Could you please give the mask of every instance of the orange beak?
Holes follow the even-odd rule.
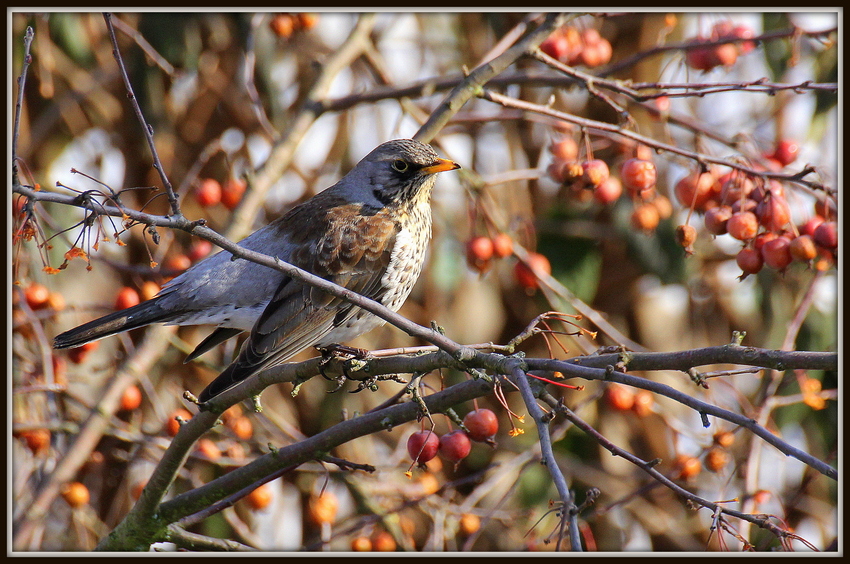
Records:
[[[461,168],[460,165],[450,160],[444,159],[437,159],[436,163],[432,165],[423,168],[420,170],[426,174],[432,174],[440,172],[453,170]]]

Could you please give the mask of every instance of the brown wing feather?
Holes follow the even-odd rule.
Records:
[[[301,244],[289,258],[292,264],[371,299],[380,299],[385,290],[382,286],[381,279],[389,263],[397,232],[397,225],[384,211],[364,210],[357,203],[331,206],[322,214],[316,214],[315,208],[308,228],[293,231],[299,234],[296,244]],[[319,341],[336,327],[346,322],[358,310],[353,306],[346,307],[342,300],[313,287],[286,277],[256,323],[238,358],[201,395],[201,402],[259,371],[283,362],[295,354]],[[333,223],[337,229],[327,229],[327,223]],[[318,237],[318,232],[322,232],[324,237]]]

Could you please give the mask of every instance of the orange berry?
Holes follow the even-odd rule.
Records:
[[[179,417],[186,422],[192,418],[192,414],[187,410],[183,408],[175,410],[166,422],[166,430],[169,435],[173,437],[178,433],[182,424],[177,421],[177,417]]]
[[[566,137],[552,142],[549,147],[549,152],[554,156],[555,160],[566,161],[573,161],[578,157],[579,149],[577,142],[572,137]]]
[[[655,164],[650,161],[633,158],[624,162],[621,168],[621,178],[623,185],[633,192],[639,193],[655,186],[657,177],[657,170]]]
[[[650,203],[637,205],[631,216],[631,223],[634,228],[646,232],[651,233],[657,228],[660,221],[660,215],[656,206]]]
[[[259,486],[246,495],[245,500],[251,509],[257,511],[264,509],[271,503],[273,496],[269,483],[267,483]]]
[[[652,393],[646,390],[639,390],[635,395],[632,409],[638,417],[645,417],[651,414],[654,403],[654,398]]]
[[[606,401],[611,408],[618,411],[627,411],[631,409],[634,404],[635,395],[631,388],[619,384],[613,383],[606,387],[604,394]]]
[[[674,463],[675,473],[676,478],[688,480],[698,475],[701,471],[702,465],[698,458],[684,455],[678,455]]]
[[[513,252],[513,242],[511,237],[505,233],[500,233],[492,238],[493,249],[494,255],[498,258],[504,258],[511,255]]]
[[[381,552],[390,552],[395,551],[397,546],[395,541],[391,534],[385,531],[381,531],[373,535],[372,542],[373,550]]]
[[[142,399],[142,393],[139,387],[135,385],[132,385],[125,389],[120,402],[120,409],[123,411],[131,411],[136,409],[141,405]]]
[[[311,517],[314,522],[321,525],[325,523],[334,524],[339,504],[336,496],[333,492],[325,490],[320,496],[311,497],[309,504],[309,512]]]
[[[33,454],[38,455],[45,453],[49,449],[51,440],[51,432],[47,429],[33,429],[18,433],[17,436],[24,440],[28,448]]]
[[[47,287],[41,284],[33,282],[24,290],[24,296],[28,306],[34,310],[38,310],[47,306],[50,296],[50,292]]]
[[[239,439],[246,440],[250,439],[253,435],[253,426],[251,420],[245,416],[239,416],[231,420],[228,425],[234,433]]]
[[[469,513],[465,513],[461,515],[460,522],[460,527],[462,532],[467,536],[476,533],[480,528],[480,518],[476,515]]]
[[[79,508],[89,503],[90,499],[90,494],[88,488],[81,483],[77,482],[71,482],[63,486],[61,493],[64,500],[73,508]]]
[[[148,300],[154,297],[158,294],[160,290],[160,286],[155,282],[151,281],[147,281],[142,284],[139,294],[142,300]]]
[[[734,433],[730,431],[719,431],[713,435],[713,442],[718,445],[725,448],[729,448],[734,443],[735,439]]]
[[[593,187],[597,186],[606,180],[610,175],[609,167],[605,162],[599,159],[593,159],[582,163],[583,175],[583,179],[589,186]]]
[[[318,19],[318,15],[310,13],[296,13],[297,26],[304,30],[308,30],[314,27],[317,23]]]
[[[60,311],[64,310],[66,306],[66,302],[64,297],[61,293],[57,292],[50,292],[48,299],[47,306],[54,311]]]
[[[269,21],[269,26],[273,33],[279,37],[286,39],[292,35],[295,27],[295,19],[289,14],[277,14]]]
[[[355,537],[351,542],[351,550],[355,552],[367,552],[372,551],[372,544],[371,540],[367,537],[363,536]]]
[[[693,203],[694,209],[698,211],[704,211],[709,200],[715,196],[719,196],[720,190],[720,186],[716,178],[710,172],[704,173],[692,173],[680,180],[676,185],[674,191],[681,205],[689,209]]]
[[[597,186],[593,187],[593,199],[604,205],[610,204],[619,199],[622,194],[622,186],[620,181],[616,177],[611,176]]]
[[[114,308],[117,310],[121,310],[138,305],[141,301],[139,293],[133,288],[124,286],[120,289],[117,295]]]
[[[214,441],[208,438],[202,438],[197,442],[196,451],[211,461],[215,461],[221,458],[221,451]]]
[[[131,496],[134,500],[138,500],[141,497],[143,490],[147,483],[147,479],[136,483],[132,486],[131,491]]]
[[[719,472],[726,467],[729,461],[729,455],[724,449],[717,447],[710,449],[706,455],[705,462],[706,466],[710,471],[715,473]]]

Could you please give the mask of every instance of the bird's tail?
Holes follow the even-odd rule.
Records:
[[[158,300],[154,298],[129,308],[112,313],[55,336],[53,347],[57,349],[71,348],[121,332],[145,326],[152,323],[169,321],[174,318],[174,314],[166,310],[159,305]]]
[[[231,364],[202,391],[198,398],[201,403],[204,403],[237,384],[252,374],[241,370],[237,359]]]

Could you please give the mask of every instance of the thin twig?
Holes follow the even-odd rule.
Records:
[[[20,120],[22,109],[28,69],[32,59],[30,52],[32,42],[34,38],[34,31],[32,27],[28,26],[25,32],[24,39],[24,52],[21,73],[17,80],[18,88],[14,118],[12,142],[12,170],[13,184],[18,184],[17,151],[20,128]]]
[[[111,13],[106,12],[103,15],[113,47],[113,55],[118,63],[128,96],[135,113],[141,124],[153,159],[153,165],[158,171],[169,201],[172,214],[177,217],[182,215],[177,197],[161,163],[153,137],[153,129],[146,121],[134,92],[121,55],[114,29]]]

